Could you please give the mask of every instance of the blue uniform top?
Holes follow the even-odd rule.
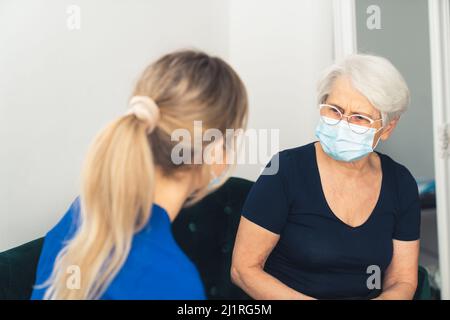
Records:
[[[151,216],[147,225],[133,237],[131,249],[123,266],[100,299],[168,299],[173,300],[184,299],[188,300],[205,299],[204,289],[198,271],[194,265],[183,252],[174,239],[171,229],[171,223],[167,212],[158,205],[153,205]],[[35,286],[43,284],[50,276],[57,256],[66,241],[72,238],[77,229],[80,206],[78,198],[73,203],[59,223],[46,235],[37,270]],[[34,288],[31,299],[43,299],[46,288]]]

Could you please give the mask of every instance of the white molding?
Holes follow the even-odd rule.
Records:
[[[448,142],[442,142],[449,138],[448,131],[450,120],[450,5],[448,0],[429,0],[429,22],[431,65],[433,113],[434,152],[436,188],[437,222],[441,287],[441,298],[446,300],[450,299],[450,179],[450,170],[448,152]]]
[[[334,59],[339,60],[346,56],[357,52],[356,29],[355,0],[333,0],[333,14],[334,36]]]

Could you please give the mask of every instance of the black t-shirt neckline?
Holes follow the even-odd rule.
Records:
[[[352,226],[346,223],[335,214],[329,205],[323,190],[323,187],[317,160],[317,156],[316,143],[321,143],[318,141],[314,141],[316,142],[311,143],[313,159],[312,158],[315,179],[317,179],[316,184],[320,190],[318,190],[321,200],[325,207],[325,211],[342,225],[350,230],[357,230],[361,229],[370,224],[370,223],[375,217],[377,213],[382,202],[385,191],[386,170],[384,160],[382,154],[376,151],[373,151],[379,156],[381,167],[382,175],[382,179],[380,188],[377,200],[375,205],[372,211],[365,221],[361,224],[357,226]]]

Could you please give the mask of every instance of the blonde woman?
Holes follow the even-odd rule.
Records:
[[[162,57],[144,71],[135,88],[128,112],[107,126],[96,138],[88,154],[84,168],[81,193],[61,220],[46,236],[37,271],[36,285],[31,299],[205,299],[203,287],[197,269],[177,245],[171,232],[171,223],[176,218],[182,207],[197,201],[224,182],[229,166],[223,163],[226,158],[222,152],[212,152],[208,164],[203,161],[179,163],[173,159],[173,150],[180,143],[172,136],[177,129],[194,135],[195,121],[201,121],[202,130],[217,129],[223,134],[228,129],[239,129],[245,126],[247,111],[247,99],[245,87],[233,69],[219,58],[195,51],[179,51]],[[218,140],[211,142],[200,142],[200,151],[213,144],[217,147],[208,150],[221,150],[225,145]],[[191,144],[184,143],[184,151],[196,157],[199,150]]]

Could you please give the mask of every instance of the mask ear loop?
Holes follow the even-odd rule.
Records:
[[[376,148],[378,144],[381,139],[381,134],[378,138],[378,139],[374,147],[372,148],[374,149]],[[383,126],[379,128],[378,128],[375,133],[376,134],[385,127]]]
[[[212,193],[224,185],[227,180],[231,177],[236,166],[236,161],[233,161],[233,163],[228,165],[224,172],[219,175],[217,175],[210,169],[209,174],[212,179],[210,180],[217,179],[215,182],[213,187],[210,187],[210,183],[206,186],[202,188],[195,191],[191,194],[183,205],[183,208],[189,207],[197,203],[206,196]]]
[[[381,115],[381,120],[382,126],[376,130],[375,134],[376,134],[385,127],[384,124],[386,120],[386,113],[382,112]],[[378,144],[381,139],[381,135],[380,135],[374,147],[372,148],[374,149],[376,148]]]

